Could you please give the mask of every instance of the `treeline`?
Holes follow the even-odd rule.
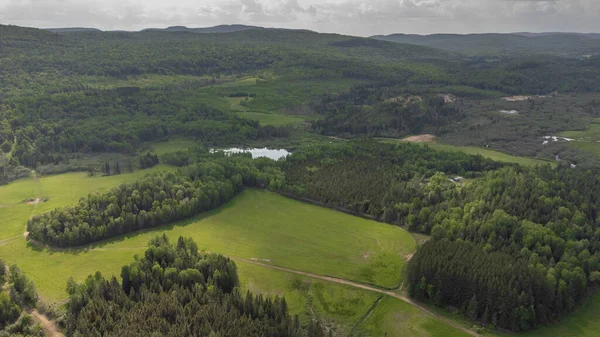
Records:
[[[7,160],[0,155],[0,185],[5,184],[14,180],[27,177],[31,175],[31,170],[17,164],[16,164],[14,160]]]
[[[412,230],[428,233],[435,222],[437,212],[460,204],[460,192],[456,187],[456,183],[449,179],[455,177],[474,178],[487,171],[499,168],[502,164],[477,156],[472,156],[457,152],[443,152],[407,143],[389,144],[366,140],[359,140],[341,144],[302,149],[293,153],[284,164],[285,182],[280,189],[297,197],[306,198],[391,223],[408,226]]]
[[[199,336],[235,337],[239,336],[276,337],[313,337],[324,336],[323,330],[314,321],[304,330],[297,317],[290,317],[285,299],[256,296],[249,292],[243,295],[239,292],[237,270],[234,261],[221,255],[199,253],[197,245],[190,239],[180,238],[173,246],[164,235],[153,239],[144,255],[122,269],[121,276],[124,281],[120,282],[114,277],[108,281],[99,273],[89,277],[84,283],[76,284],[72,279],[68,281],[67,289],[70,296],[67,306],[66,331],[68,336],[108,337],[113,336],[151,336],[157,334],[176,337]]]
[[[128,184],[123,184],[103,194],[93,194],[80,200],[78,204],[71,207],[60,208],[32,217],[28,222],[27,226],[31,240],[62,247],[81,245],[142,229],[158,226],[187,218],[199,213],[216,208],[228,201],[246,186],[264,187],[272,180],[282,179],[278,175],[278,170],[259,170],[251,159],[240,156],[232,157],[224,157],[214,156],[214,159],[182,168],[177,172],[157,173]]]
[[[408,265],[406,273],[409,294],[418,299],[440,306],[449,306],[454,307],[471,320],[481,322],[485,325],[492,324],[496,327],[517,331],[527,330],[556,319],[561,313],[566,311],[567,294],[557,294],[553,285],[546,277],[545,271],[529,266],[528,258],[522,257],[516,260],[513,255],[502,252],[483,252],[480,247],[464,241],[455,242],[443,240],[444,241],[429,241],[420,247]],[[585,284],[585,277],[579,280],[580,292]]]

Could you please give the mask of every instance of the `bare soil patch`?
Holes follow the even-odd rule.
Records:
[[[32,205],[41,203],[46,202],[46,199],[37,197],[39,198],[31,199],[27,200],[25,204]]]
[[[46,316],[40,313],[36,310],[33,310],[30,314],[35,322],[39,323],[47,337],[65,337],[60,331],[54,322],[50,321]]]
[[[411,136],[403,139],[402,141],[408,142],[421,143],[429,143],[434,142],[436,138],[434,135],[428,134],[425,134],[421,135]]]

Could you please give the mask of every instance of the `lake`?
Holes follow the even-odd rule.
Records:
[[[279,149],[257,148],[251,148],[247,149],[239,148],[230,148],[228,149],[212,149],[211,152],[220,151],[227,153],[251,153],[253,158],[264,157],[271,158],[269,159],[277,160],[281,158],[285,158],[287,155],[291,153],[284,149]]]

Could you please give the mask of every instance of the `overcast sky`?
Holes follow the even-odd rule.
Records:
[[[173,25],[184,25],[190,27],[202,27],[238,23],[273,27],[302,28],[320,31],[365,36],[377,34],[404,33],[426,34],[443,32],[454,33],[511,32],[523,31],[540,32],[547,31],[600,32],[600,0],[0,0],[0,23],[44,28],[84,26],[108,30],[120,29],[135,30],[151,27],[161,28]]]

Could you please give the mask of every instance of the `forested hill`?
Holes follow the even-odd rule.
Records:
[[[0,182],[20,176],[14,167],[21,165],[33,168],[52,163],[56,165],[74,158],[75,153],[113,152],[132,154],[141,143],[154,141],[177,135],[198,140],[209,145],[238,145],[245,142],[289,137],[291,131],[286,127],[267,125],[231,110],[230,99],[241,93],[226,90],[220,85],[248,76],[262,93],[242,92],[242,96],[255,98],[262,112],[279,114],[300,107],[310,111],[313,130],[329,135],[356,134],[395,136],[430,130],[442,132],[465,115],[461,109],[441,101],[438,93],[475,92],[483,95],[544,94],[551,92],[592,92],[600,89],[600,58],[572,59],[548,55],[489,60],[412,44],[401,44],[373,39],[297,30],[252,29],[228,33],[199,34],[187,31],[103,32],[87,31],[58,34],[38,29],[0,25],[0,144],[4,157],[0,162]]]
[[[502,55],[507,56],[541,54],[579,58],[589,55],[600,55],[600,40],[593,35],[565,33],[530,34],[526,35],[522,34],[470,34],[466,35],[450,34],[417,35],[397,34],[372,36],[372,38],[400,43],[406,43],[432,47],[450,51],[459,52],[469,55],[484,55],[493,56]]]

